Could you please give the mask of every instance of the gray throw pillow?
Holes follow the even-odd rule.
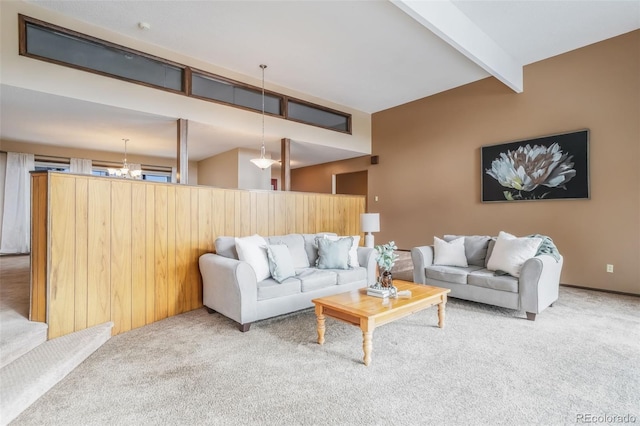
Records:
[[[349,252],[353,243],[353,238],[349,237],[341,238],[335,242],[325,238],[319,237],[315,239],[318,247],[318,259],[316,265],[318,269],[349,269]]]
[[[236,247],[235,237],[222,236],[215,239],[215,244],[216,254],[225,257],[237,260],[239,259]]]
[[[467,263],[471,265],[484,267],[486,262],[488,245],[491,238],[490,236],[479,236],[476,235],[472,236],[464,236],[465,255],[467,259]],[[450,242],[460,237],[455,235],[445,235],[443,239],[448,242]]]
[[[289,248],[285,244],[266,245],[270,271],[272,276],[277,282],[281,283],[288,278],[295,276],[295,272],[292,257]]]

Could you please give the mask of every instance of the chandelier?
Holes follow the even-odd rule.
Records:
[[[262,70],[262,136],[261,153],[259,158],[249,160],[262,170],[269,168],[272,165],[278,161],[265,157],[265,129],[265,106],[264,71],[267,67],[267,65],[261,64],[260,67]]]
[[[140,179],[142,176],[142,171],[139,164],[129,164],[127,160],[127,144],[130,139],[122,139],[125,145],[124,158],[123,164],[121,168],[108,168],[108,173],[110,176],[114,176],[132,179]]]

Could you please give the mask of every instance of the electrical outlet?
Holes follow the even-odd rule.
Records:
[[[613,273],[614,271],[614,265],[612,264],[607,264],[606,267],[606,271],[609,273]]]
[[[379,201],[379,197],[377,195],[374,197],[374,201],[377,202]]]

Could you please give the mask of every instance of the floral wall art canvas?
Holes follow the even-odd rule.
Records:
[[[481,194],[483,202],[565,199],[582,199],[589,198],[589,130],[582,130],[574,132],[482,147],[481,149],[482,183]]]

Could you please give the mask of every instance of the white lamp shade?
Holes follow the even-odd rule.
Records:
[[[364,232],[380,232],[380,226],[379,213],[364,213],[360,215],[361,231]]]

